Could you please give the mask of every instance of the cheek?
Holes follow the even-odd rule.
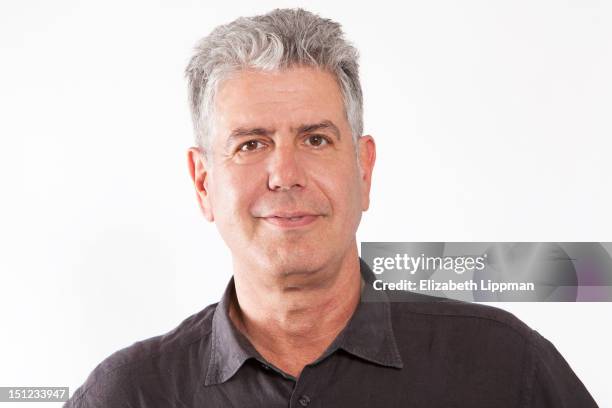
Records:
[[[258,172],[252,169],[240,168],[236,169],[223,169],[217,172],[220,176],[214,180],[215,186],[211,199],[215,216],[219,223],[232,227],[237,227],[240,220],[250,217],[250,207],[256,198],[258,189],[261,182],[256,180]]]
[[[334,216],[340,219],[344,219],[343,225],[348,227],[352,223],[355,218],[359,217],[361,213],[361,186],[359,182],[359,175],[356,168],[354,170],[347,162],[347,166],[328,168],[318,174],[319,183],[321,187],[331,204]]]

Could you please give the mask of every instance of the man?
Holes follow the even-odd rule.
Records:
[[[494,308],[407,294],[404,302],[390,302],[386,294],[372,289],[372,271],[359,259],[355,235],[363,212],[368,208],[376,144],[371,136],[362,136],[362,101],[356,50],[345,40],[338,24],[302,10],[277,10],[262,16],[243,18],[217,28],[201,42],[187,69],[197,146],[188,150],[189,169],[204,217],[214,223],[233,255],[233,275],[221,300],[187,319],[169,333],[133,345],[112,355],[98,366],[66,406],[72,407],[487,407],[593,407],[597,405],[553,346],[510,314]]]

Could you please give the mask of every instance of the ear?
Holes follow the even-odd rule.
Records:
[[[359,149],[359,157],[358,157],[361,168],[360,175],[360,179],[362,186],[362,195],[361,199],[362,203],[362,211],[366,211],[369,207],[370,199],[370,192],[372,180],[372,175],[376,157],[376,146],[373,137],[369,135],[365,135],[360,137],[358,141]]]
[[[214,217],[211,200],[210,193],[208,186],[209,177],[208,172],[208,164],[205,157],[205,152],[201,149],[197,147],[188,148],[187,157],[189,171],[196,190],[196,194],[200,207],[205,218],[210,222],[214,222]]]

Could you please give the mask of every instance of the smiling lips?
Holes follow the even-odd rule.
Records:
[[[303,213],[276,213],[268,216],[262,217],[265,221],[276,226],[286,228],[301,227],[310,224],[316,220],[320,216],[315,214]]]

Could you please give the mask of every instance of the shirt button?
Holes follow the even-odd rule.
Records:
[[[302,395],[299,399],[298,401],[301,406],[306,407],[310,402],[310,398],[306,395]]]
[[[264,368],[266,370],[270,370],[270,367],[266,364],[261,363],[263,364],[261,365],[263,369]]]

